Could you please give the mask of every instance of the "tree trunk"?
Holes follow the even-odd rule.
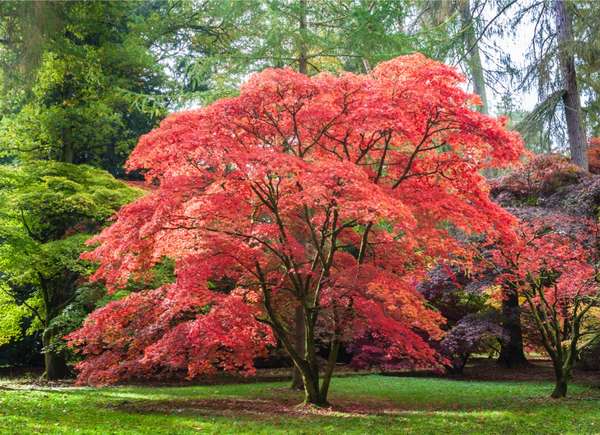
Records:
[[[566,397],[568,376],[560,369],[555,369],[555,377],[556,375],[555,383],[555,387],[550,397],[557,399],[558,398],[562,398]]]
[[[311,359],[294,360],[295,368],[300,374],[305,396],[304,403],[306,404],[320,407],[328,405],[327,398],[327,391],[331,374],[330,372],[326,373],[326,388],[320,388],[319,371],[316,356]],[[311,352],[306,352],[307,356]],[[311,338],[314,343],[314,337]],[[329,379],[327,379],[327,375],[329,375]]]
[[[338,356],[340,345],[338,338],[334,338],[331,344],[329,357],[325,373],[323,379],[321,387],[320,392],[322,398],[326,404],[327,400],[328,392],[332,376]]]
[[[305,328],[304,315],[302,307],[298,306],[295,311],[295,323],[294,327],[295,333],[295,346],[296,352],[300,355],[305,355]],[[295,390],[302,390],[304,387],[304,383],[302,374],[298,368],[295,364],[293,368],[292,381],[291,388]]]
[[[74,159],[74,154],[73,149],[70,143],[69,142],[65,142],[64,141],[63,146],[61,153],[60,160],[62,162],[69,163],[73,163]]]
[[[321,397],[320,399],[318,388],[310,382],[305,382],[305,399],[304,403],[308,405],[321,406]]]
[[[473,86],[473,92],[481,97],[482,104],[479,108],[480,112],[487,114],[489,110],[488,105],[485,81],[484,72],[476,33],[471,11],[471,4],[470,0],[462,0],[460,3],[460,15],[465,38],[465,43],[466,57]]]
[[[319,386],[319,380],[318,376],[315,378],[314,374],[304,374],[303,372],[303,377],[305,393],[305,399],[304,404],[319,407],[327,406],[328,404],[326,397],[321,392]]]
[[[67,365],[65,356],[61,353],[57,353],[52,351],[44,351],[44,361],[45,369],[43,377],[48,380],[57,380],[66,378],[69,374],[69,370]],[[42,343],[45,348],[50,345],[53,337],[47,328],[42,335]]]
[[[571,159],[575,164],[588,171],[587,143],[585,130],[583,126],[580,97],[577,82],[574,56],[572,48],[573,44],[573,40],[571,16],[565,5],[565,0],[555,0],[554,4],[558,42],[558,53],[562,76],[562,80],[564,89],[563,100],[564,110],[570,147]]]
[[[299,50],[299,54],[298,63],[299,67],[298,71],[303,74],[307,74],[308,67],[307,50],[306,44],[304,39],[306,36],[307,23],[306,18],[306,0],[300,0],[300,6],[301,12],[299,20],[300,43]]]
[[[502,318],[503,316],[502,326],[507,340],[502,343],[498,364],[508,368],[521,367],[529,364],[524,354],[519,302],[517,292],[513,289],[508,287],[505,292],[502,303]]]
[[[564,347],[557,349],[553,355],[551,353],[555,375],[555,388],[551,395],[552,398],[562,398],[566,397],[567,391],[567,386],[572,374],[572,370],[576,357],[576,345],[579,337],[579,333],[577,330],[571,340],[571,349]]]

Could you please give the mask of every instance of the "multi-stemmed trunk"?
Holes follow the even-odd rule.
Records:
[[[570,368],[566,370],[559,366],[554,368],[555,372],[555,387],[551,395],[552,398],[562,398],[566,397],[568,381],[570,377],[571,373],[571,369]]]
[[[281,343],[293,362],[301,377],[305,394],[305,403],[316,406],[326,406],[329,386],[337,358],[339,343],[337,332],[335,330],[331,341],[330,354],[321,379],[320,367],[317,355],[317,347],[315,337],[315,328],[319,312],[319,305],[314,303],[314,299],[310,298],[305,294],[298,298],[298,312],[302,314],[304,330],[303,335],[304,341],[303,352],[298,352],[297,342],[295,334],[297,324],[291,325],[292,329],[284,323],[273,307],[272,296],[263,271],[257,262],[256,268],[264,298],[264,306],[268,317],[261,320],[270,326],[274,334]],[[314,304],[308,305],[308,299],[312,299]]]
[[[310,405],[321,407],[328,406],[328,393],[331,380],[337,359],[340,343],[334,338],[331,343],[329,357],[321,375],[317,358],[314,337],[314,333],[309,333],[310,327],[307,330],[309,339],[305,344],[305,354],[303,359],[295,362],[297,368],[302,378],[305,395],[304,403]]]
[[[577,351],[577,346],[580,336],[577,330],[570,338],[570,340],[566,340],[567,345],[560,344],[557,347],[545,346],[552,360],[555,377],[555,387],[550,397],[557,399],[566,397],[567,391],[567,387],[572,375],[572,370],[576,359]]]
[[[279,338],[290,355],[300,378],[301,385],[304,390],[305,396],[304,403],[307,404],[320,407],[329,405],[327,400],[329,387],[337,358],[340,344],[335,335],[331,342],[329,354],[327,362],[324,367],[320,367],[317,355],[317,351],[315,337],[315,328],[316,318],[305,309],[302,307],[296,311],[302,313],[304,330],[302,336],[304,340],[303,353],[297,353],[297,343],[292,339],[277,324],[272,324],[275,335]]]
[[[581,298],[577,297],[573,298],[571,307],[558,308],[546,299],[542,281],[532,281],[529,291],[523,292],[529,306],[535,324],[541,336],[543,346],[552,361],[555,377],[555,387],[550,397],[558,399],[566,397],[568,383],[571,377],[573,368],[579,351],[578,347],[583,334],[581,328],[587,314],[591,308],[597,305],[597,297]]]
[[[579,336],[578,334],[571,337],[566,346],[561,343],[558,347],[554,348],[550,347],[546,347],[549,354],[552,360],[555,377],[555,387],[550,397],[557,399],[566,397],[567,391],[567,387],[572,375],[572,371],[575,361],[577,352],[576,349]]]

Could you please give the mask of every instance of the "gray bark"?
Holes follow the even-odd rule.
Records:
[[[588,171],[587,143],[585,131],[582,118],[580,97],[578,89],[574,56],[572,48],[573,40],[572,25],[571,16],[567,8],[564,0],[555,0],[554,4],[558,43],[558,53],[564,89],[563,100],[564,110],[571,155],[571,160],[577,165]]]
[[[466,53],[470,76],[473,83],[473,92],[481,97],[482,105],[479,109],[482,113],[488,114],[489,112],[484,74],[479,47],[475,30],[475,24],[471,12],[471,5],[470,0],[462,0],[460,3],[460,13],[465,39],[465,49],[469,51]]]

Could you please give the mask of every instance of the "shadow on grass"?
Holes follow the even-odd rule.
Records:
[[[334,379],[331,398],[333,408],[317,409],[299,406],[303,394],[289,390],[283,383],[177,387],[142,387],[76,388],[0,391],[0,433],[46,433],[139,434],[233,433],[458,433],[475,432],[498,433],[595,433],[600,425],[600,391],[575,385],[570,398],[559,401],[548,399],[551,383],[462,381],[416,378],[393,378],[378,376]]]
[[[585,400],[596,403],[599,399],[597,395],[590,395],[587,391],[559,401],[544,396],[528,397],[511,397],[504,400],[479,398],[464,402],[459,401],[453,402],[448,401],[443,403],[433,400],[429,403],[402,401],[391,399],[377,399],[369,397],[351,397],[335,395],[332,398],[332,406],[325,408],[318,408],[302,405],[300,396],[292,397],[288,395],[271,398],[252,397],[246,398],[212,398],[200,399],[140,400],[134,401],[124,400],[108,403],[107,408],[129,413],[144,414],[174,414],[181,413],[205,416],[237,417],[241,416],[268,419],[274,417],[321,417],[362,418],[372,416],[413,415],[425,414],[456,415],[463,413],[486,413],[505,414],[512,411],[520,411],[545,407],[576,405]]]

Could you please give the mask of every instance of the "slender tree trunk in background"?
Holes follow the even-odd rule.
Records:
[[[70,133],[67,128],[64,128],[61,134],[62,144],[60,159],[61,162],[69,163],[73,163],[74,159],[74,152],[72,144],[70,137]]]
[[[478,110],[487,115],[489,109],[488,105],[485,81],[484,72],[481,59],[479,47],[475,30],[475,24],[471,12],[471,5],[470,0],[462,0],[459,7],[461,19],[465,40],[466,57],[473,86],[474,93],[480,96],[482,104]]]
[[[112,141],[107,147],[106,151],[103,156],[104,159],[107,163],[109,167],[109,171],[114,177],[119,177],[119,171],[117,163],[116,152],[115,148],[116,144]]]
[[[62,162],[69,163],[73,163],[74,157],[74,155],[72,147],[68,143],[64,143],[63,146],[62,154],[60,160]]]
[[[60,132],[60,139],[62,147],[60,151],[59,161],[67,163],[74,163],[74,151],[71,130],[70,126],[63,125]],[[66,100],[70,97],[66,92],[62,92],[62,97]]]
[[[369,62],[368,59],[364,58],[362,60],[364,69],[366,74],[369,74],[371,71],[371,67]]]
[[[521,322],[520,313],[520,308],[516,291],[511,288],[506,289],[502,303],[502,326],[506,337],[506,341],[502,343],[498,364],[508,368],[521,367],[529,364],[524,354]]]
[[[588,170],[587,143],[585,130],[583,126],[580,97],[577,82],[574,56],[572,47],[573,43],[572,25],[571,16],[567,8],[564,0],[555,0],[554,4],[558,43],[558,53],[562,76],[562,80],[564,89],[563,102],[571,155],[571,161],[586,170]]]
[[[306,0],[300,0],[300,6],[301,12],[299,20],[300,43],[299,50],[299,56],[298,60],[299,68],[299,72],[303,74],[307,74],[307,60],[307,48],[304,40],[306,32],[307,27],[306,14]]]
[[[550,80],[551,73],[548,70],[548,65],[540,61],[536,67],[537,71],[537,85],[538,101],[545,101],[548,96],[547,84]],[[540,146],[541,153],[552,153],[552,141],[548,130],[540,128],[537,134],[537,141]]]
[[[301,41],[299,49],[298,65],[298,71],[303,74],[307,74],[308,68],[306,48],[303,38],[304,38],[306,29],[306,4],[305,0],[301,0],[300,3],[302,13],[301,13],[299,25]],[[305,343],[306,339],[305,334],[305,325],[303,308],[300,304],[296,309],[294,318],[295,318],[294,326],[295,334],[295,344],[296,350],[299,355],[305,355]],[[300,390],[304,389],[304,384],[303,375],[295,365],[293,369],[291,389]]]

